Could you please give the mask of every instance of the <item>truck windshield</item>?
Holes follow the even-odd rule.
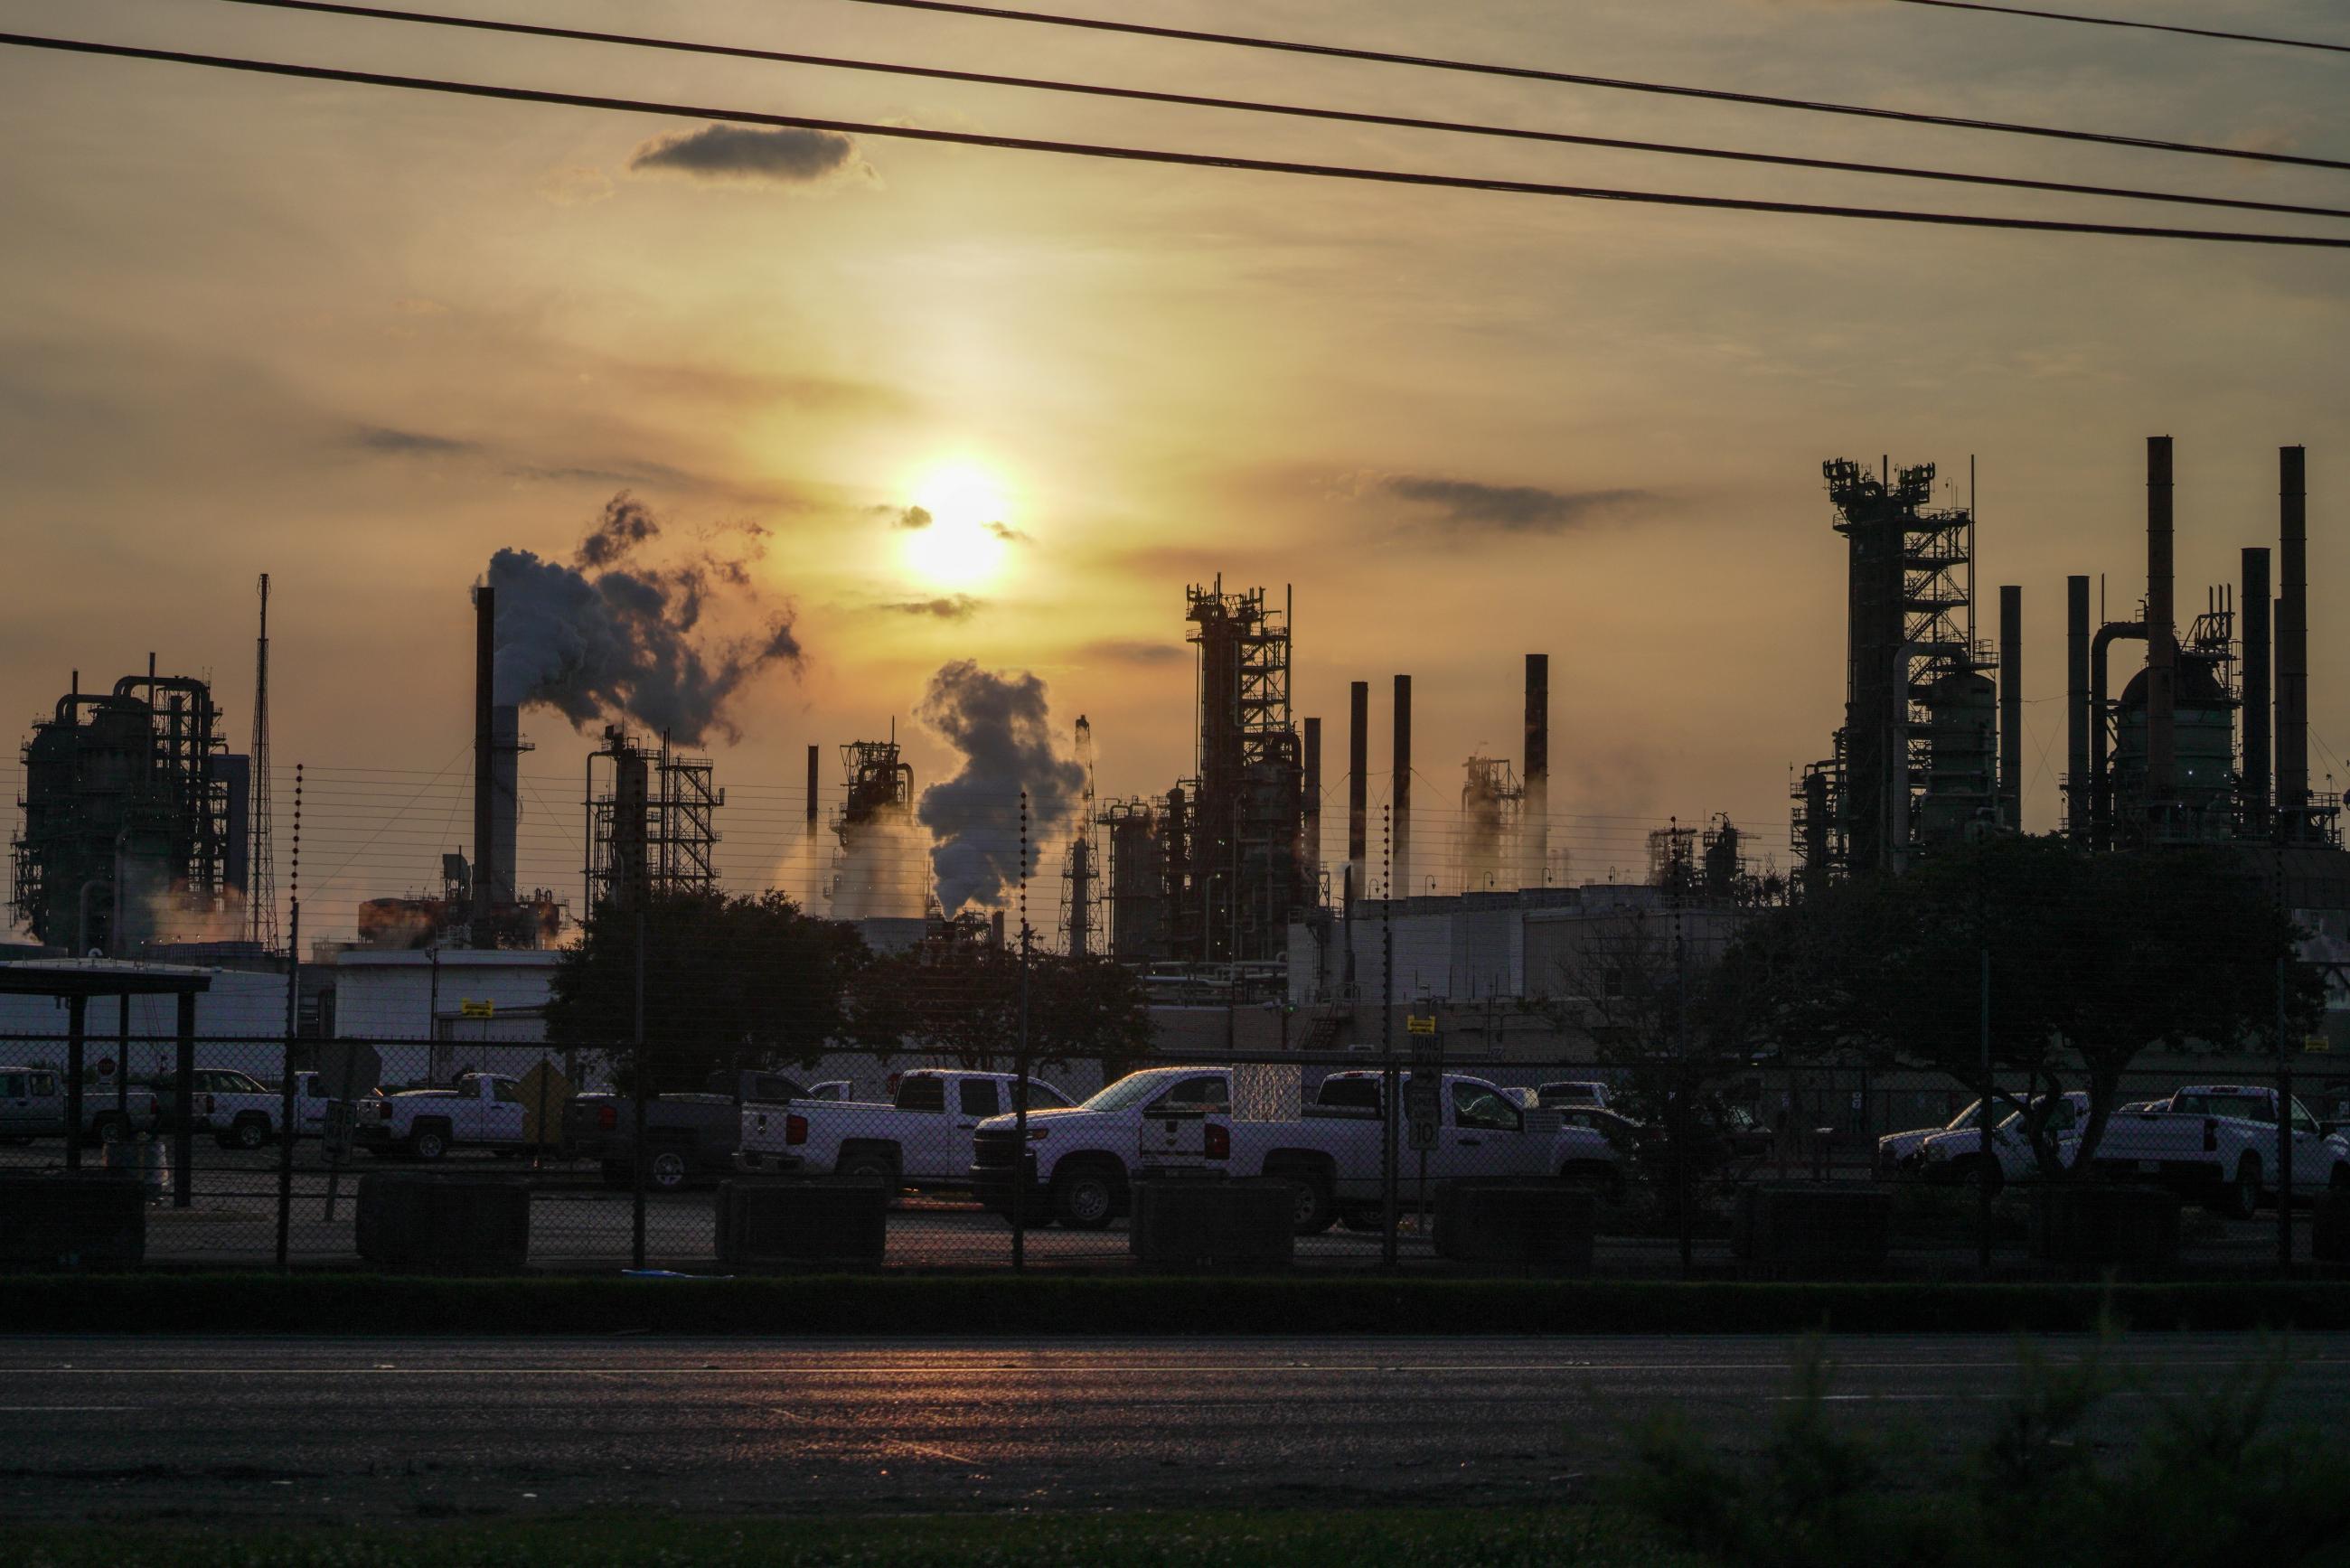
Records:
[[[1131,1075],[1107,1086],[1082,1103],[1081,1108],[1091,1111],[1113,1111],[1128,1108],[1156,1097],[1179,1079],[1201,1071],[1196,1068],[1162,1068]]]
[[[1980,1100],[1970,1104],[1945,1126],[1945,1130],[1956,1130],[1975,1126],[1981,1104]]]

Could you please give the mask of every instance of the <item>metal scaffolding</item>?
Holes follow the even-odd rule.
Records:
[[[603,745],[587,759],[587,838],[586,898],[590,910],[606,901],[715,891],[718,885],[715,811],[725,804],[724,791],[713,787],[713,765],[708,758],[674,753],[664,741],[656,751],[639,744],[624,729],[606,728]]]

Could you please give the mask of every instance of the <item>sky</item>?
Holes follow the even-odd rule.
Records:
[[[2142,592],[2144,437],[2177,439],[2181,607],[2273,535],[2276,447],[2310,447],[2314,772],[2350,774],[2341,493],[2349,265],[2337,254],[1712,213],[1089,161],[889,140],[713,130],[704,122],[0,50],[0,452],[13,594],[0,629],[0,704],[28,726],[66,688],[160,664],[214,678],[235,745],[250,723],[255,576],[272,576],[272,725],[284,819],[293,763],[306,765],[307,887],[329,929],[362,897],[428,885],[468,834],[472,586],[501,548],[569,566],[621,493],[652,522],[626,565],[655,576],[706,567],[693,649],[744,666],[699,740],[731,796],[721,861],[737,887],[815,878],[798,840],[805,753],[897,731],[924,786],[959,760],[918,714],[936,672],[959,660],[1042,681],[1055,733],[1089,718],[1103,797],[1161,792],[1193,762],[1185,585],[1257,587],[1295,606],[1296,714],[1324,716],[1326,789],[1343,803],[1347,682],[1373,682],[1371,798],[1387,798],[1388,680],[1414,675],[1418,835],[1443,838],[1471,753],[1516,756],[1523,653],[1553,659],[1554,831],[1579,879],[1633,873],[1648,827],[1726,814],[1783,866],[1790,770],[1825,753],[1842,706],[1843,560],[1819,473],[1827,457],[1935,462],[1954,503],[1976,472],[1981,587],[2023,586],[2029,827],[2060,820],[2064,574],[2101,574],[2116,619]],[[1449,5],[1068,0],[1087,15],[2306,153],[2350,154],[2337,57],[1861,1]],[[1146,105],[258,10],[206,0],[0,0],[4,29],[893,125],[1677,192],[2158,223],[2328,232],[2328,222],[1839,175]],[[414,0],[417,6],[838,55],[1631,137],[2330,204],[2345,194],[2336,174],[934,16],[833,0]],[[599,722],[527,711],[523,879],[577,896],[581,763]],[[2321,4],[2163,2],[2130,15],[2336,38]]]

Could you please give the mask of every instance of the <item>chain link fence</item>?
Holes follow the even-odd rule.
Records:
[[[59,1037],[0,1038],[0,1172],[113,1168],[146,1184],[148,1264],[161,1267],[357,1266],[359,1184],[377,1171],[494,1177],[528,1191],[527,1265],[539,1270],[721,1272],[720,1190],[727,1184],[811,1185],[847,1178],[887,1192],[882,1267],[917,1271],[1131,1268],[1138,1190],[1155,1179],[1272,1179],[1287,1186],[1295,1266],[1322,1270],[1428,1267],[1440,1262],[1436,1220],[1449,1188],[1527,1179],[1590,1193],[1593,1272],[1601,1277],[1724,1277],[1753,1272],[1752,1194],[1806,1190],[1867,1195],[1860,1267],[1895,1278],[2022,1277],[2046,1271],[2044,1195],[2090,1185],[2168,1190],[2180,1199],[2173,1241],[2153,1263],[2175,1274],[2240,1278],[2312,1264],[2311,1216],[2327,1194],[2350,1188],[2350,1069],[2302,1066],[2291,1082],[2289,1132],[2276,1127],[2279,1075],[2186,1059],[2126,1074],[2100,1108],[2082,1085],[2002,1077],[1986,1119],[1974,1086],[1936,1073],[1679,1063],[1669,1085],[1586,1061],[1442,1060],[1430,1054],[1193,1054],[1180,1062],[953,1060],[841,1051],[801,1064],[749,1062],[714,1075],[701,1092],[637,1097],[625,1084],[625,1053],[583,1044],[398,1039],[295,1042],[200,1038],[184,1083],[169,1037],[92,1038],[76,1096]],[[2095,1109],[2103,1111],[2088,1172],[2074,1172]]]

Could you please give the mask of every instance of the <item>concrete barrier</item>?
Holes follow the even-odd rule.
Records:
[[[361,1260],[382,1268],[450,1273],[516,1272],[527,1265],[532,1194],[524,1182],[505,1178],[370,1172],[360,1177],[356,1207],[356,1242]]]
[[[1733,1219],[1732,1249],[1743,1272],[1758,1277],[1804,1279],[1871,1277],[1885,1272],[1889,1248],[1892,1194],[1880,1188],[1824,1182],[1820,1183],[1752,1186],[1742,1189]]]
[[[39,1271],[134,1268],[143,1261],[146,1219],[145,1196],[136,1179],[106,1172],[68,1173],[0,1174],[0,1268]]]
[[[728,1180],[719,1188],[716,1220],[717,1256],[721,1265],[743,1269],[806,1265],[879,1265],[885,1258],[891,1187],[879,1179],[832,1179]]]
[[[1141,1179],[1133,1185],[1129,1247],[1139,1266],[1151,1270],[1285,1269],[1294,1261],[1296,1190],[1292,1182],[1273,1179]]]
[[[2179,1245],[2181,1201],[2178,1194],[2156,1188],[2099,1183],[2054,1182],[2034,1187],[2030,1195],[2029,1256],[2035,1262],[2056,1265],[2079,1273],[2157,1272],[2175,1262]]]
[[[1518,1179],[1473,1179],[1446,1183],[1437,1193],[1435,1244],[1440,1255],[1471,1270],[1588,1277],[1594,1263],[1595,1201],[1593,1193],[1554,1179],[1532,1178]]]

